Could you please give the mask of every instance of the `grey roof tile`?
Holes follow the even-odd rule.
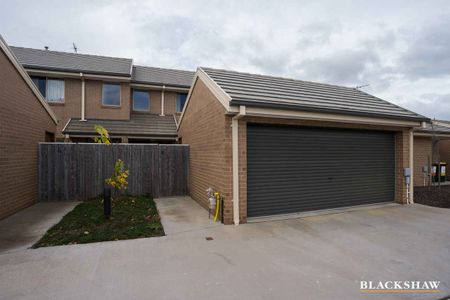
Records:
[[[130,120],[109,120],[89,119],[86,121],[80,121],[80,119],[71,119],[63,132],[64,134],[77,135],[75,134],[84,135],[96,135],[96,132],[94,128],[95,125],[100,125],[106,128],[110,134],[117,136],[119,135],[141,137],[155,137],[162,136],[175,138],[177,136],[175,120],[173,116],[162,116],[146,113],[136,113],[131,114]]]
[[[428,118],[366,93],[354,88],[345,87],[320,83],[277,77],[208,68],[200,68],[213,80],[231,97],[230,105],[241,105],[282,108],[356,115],[367,115],[399,119],[429,120]]]
[[[168,69],[135,65],[133,68],[133,72],[132,81],[138,83],[164,85],[189,88],[192,83],[193,77],[194,79],[195,72],[182,70]]]
[[[18,60],[25,68],[72,72],[79,72],[95,74],[118,76],[131,76],[132,59],[82,54],[37,49],[18,47],[10,47],[18,59]]]

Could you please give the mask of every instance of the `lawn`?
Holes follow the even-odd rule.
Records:
[[[102,198],[98,198],[88,201],[80,203],[57,224],[50,228],[40,241],[38,241],[32,248],[61,245],[75,244],[141,238],[145,237],[164,236],[164,231],[155,203],[151,197],[145,196],[134,197],[128,196],[123,196],[112,200],[112,214],[109,220],[103,216],[103,203]]]

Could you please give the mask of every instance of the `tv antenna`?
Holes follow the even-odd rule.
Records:
[[[73,41],[72,45],[73,43],[73,49],[76,54],[78,50],[78,49],[75,43]]]
[[[363,84],[365,85],[360,85],[355,87],[355,89],[359,90],[360,89],[371,85],[369,84]]]

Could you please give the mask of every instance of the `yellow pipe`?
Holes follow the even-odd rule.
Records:
[[[220,194],[217,192],[214,193],[214,194],[216,198],[216,211],[214,219],[214,222],[217,222],[218,214],[219,214],[220,200]]]

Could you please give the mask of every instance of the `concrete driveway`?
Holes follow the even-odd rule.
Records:
[[[405,206],[394,206],[297,219],[248,224],[236,227],[216,225],[207,220],[207,213],[189,198],[157,200],[168,235],[164,237],[25,250],[0,255],[0,299],[228,299],[438,299],[450,294],[450,210],[417,205]],[[359,292],[360,280],[440,280],[441,293],[422,293],[372,294]],[[213,237],[213,241],[206,241],[205,236]],[[183,209],[176,208],[177,200]]]

